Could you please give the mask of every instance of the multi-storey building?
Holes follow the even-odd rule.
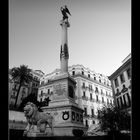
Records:
[[[82,108],[84,111],[84,123],[86,126],[90,126],[92,124],[98,123],[97,114],[98,116],[98,110],[104,105],[110,105],[114,103],[112,90],[110,81],[107,77],[103,75],[90,70],[91,69],[86,68],[82,65],[75,65],[68,67],[68,71],[71,77],[76,81],[76,85],[75,94],[76,102],[80,108]],[[60,73],[60,69],[56,69],[56,70],[49,74],[48,74],[41,78],[40,82],[40,86],[38,92],[38,99],[39,101],[43,101],[46,97],[50,96],[50,100],[53,93],[54,87],[49,85],[48,82],[50,80]]]
[[[131,54],[130,54],[122,61],[122,65],[108,78],[111,80],[113,92],[115,100],[113,101],[115,101],[115,105],[122,110],[128,110],[129,113],[131,113]]]
[[[38,70],[32,70],[31,73],[33,77],[32,81],[28,84],[23,85],[20,90],[19,92],[19,96],[17,101],[17,105],[19,106],[23,99],[28,96],[28,95],[32,93],[33,94],[37,97],[39,82],[40,84],[40,78],[45,74],[42,71]],[[12,80],[12,78],[10,74],[9,75],[9,104],[11,107],[14,106],[17,94],[18,89],[19,87],[19,83]]]

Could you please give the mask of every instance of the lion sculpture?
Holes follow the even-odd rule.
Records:
[[[24,113],[27,120],[28,124],[24,132],[24,135],[27,135],[28,132],[32,132],[30,131],[32,130],[34,125],[36,125],[38,130],[40,131],[38,132],[43,132],[47,133],[46,130],[47,123],[51,129],[52,136],[54,132],[53,127],[53,117],[51,115],[44,112],[39,112],[37,106],[34,104],[30,102],[29,102],[25,105],[24,109]],[[42,128],[41,126],[43,126],[43,130]]]

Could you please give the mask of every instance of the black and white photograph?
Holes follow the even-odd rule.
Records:
[[[131,44],[131,0],[9,0],[9,26],[9,57],[8,80],[8,134],[9,140],[26,140],[30,138],[42,140],[42,139],[75,140],[125,140],[130,140],[132,137],[132,112],[131,79],[132,75]]]

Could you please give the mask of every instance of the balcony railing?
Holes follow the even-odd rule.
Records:
[[[86,89],[86,86],[82,86],[82,89]]]
[[[94,114],[90,115],[90,118],[97,118],[98,116]]]
[[[18,89],[15,87],[12,88],[13,91],[17,91]]]
[[[117,92],[116,95],[117,96],[121,95],[121,92]]]
[[[99,91],[97,90],[95,90],[95,93],[99,94]]]
[[[15,99],[17,97],[15,95],[11,95],[11,98]]]
[[[87,101],[88,99],[88,97],[84,96],[82,96],[82,99]]]
[[[98,103],[102,103],[102,101],[98,100],[95,101]]]
[[[85,117],[90,117],[90,115],[86,113],[82,116]]]
[[[92,102],[93,102],[97,101],[93,98],[92,99],[90,98],[91,103]]]

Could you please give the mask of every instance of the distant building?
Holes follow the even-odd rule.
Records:
[[[39,82],[40,84],[40,78],[45,74],[42,71],[38,70],[32,70],[31,75],[32,73],[33,79],[30,83],[25,85],[21,87],[17,103],[18,107],[19,106],[23,99],[28,96],[28,95],[32,93],[33,94],[37,97]],[[16,97],[17,96],[17,92],[19,87],[19,83],[12,80],[12,78],[10,74],[9,75],[9,104],[11,107],[14,106]]]
[[[82,65],[74,65],[67,68],[71,77],[75,79],[76,83],[76,91],[75,89],[76,102],[80,108],[82,108],[84,111],[84,123],[86,126],[90,126],[92,124],[98,123],[98,121],[97,116],[99,111],[98,110],[104,105],[112,105],[114,101],[113,99],[113,95],[110,81],[107,77],[103,75],[90,70],[91,69],[86,68]],[[40,86],[38,92],[38,99],[39,101],[43,101],[46,97],[50,96],[50,100],[51,98],[51,96],[54,92],[54,87],[47,84],[49,80],[53,79],[54,77],[60,73],[60,69],[56,69],[56,70],[49,74],[43,76],[40,81]]]
[[[115,105],[122,110],[128,110],[129,113],[131,113],[131,54],[130,54],[122,61],[122,65],[108,78],[111,80],[113,92],[115,99]]]

